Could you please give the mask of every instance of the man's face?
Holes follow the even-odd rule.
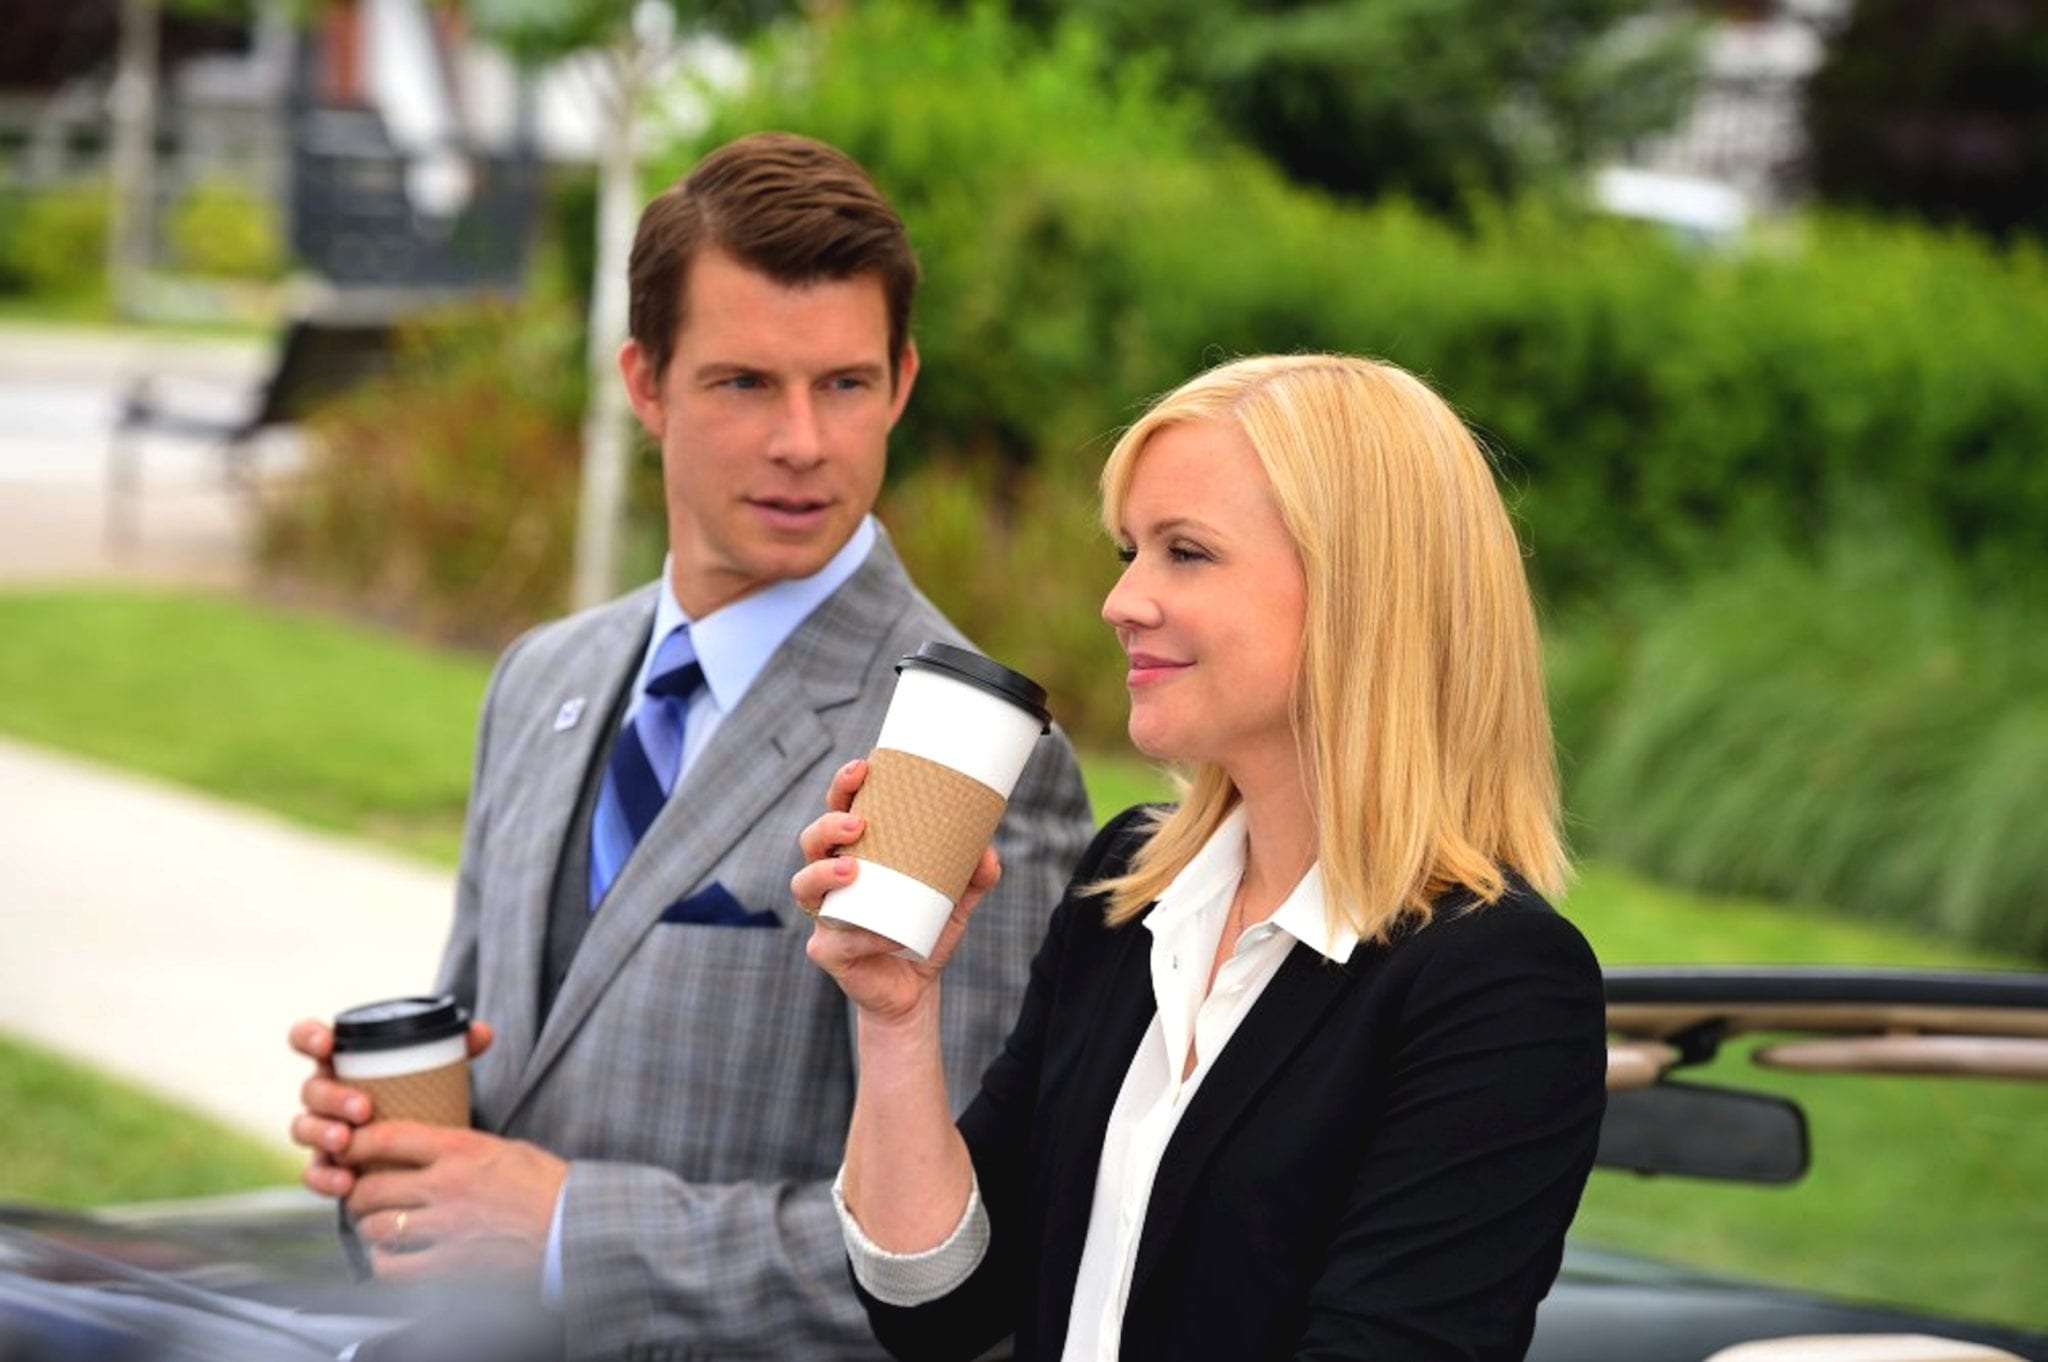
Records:
[[[687,274],[685,316],[668,369],[658,377],[636,342],[627,341],[619,360],[635,415],[661,446],[675,594],[694,619],[772,583],[816,573],[844,545],[875,500],[884,474],[887,437],[906,404],[918,366],[915,348],[907,342],[892,389],[885,294],[878,275],[865,274],[798,287],[785,286],[713,249],[698,253]]]

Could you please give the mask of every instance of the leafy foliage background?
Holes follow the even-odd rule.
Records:
[[[2038,243],[1831,213],[1805,216],[1710,255],[1640,226],[1594,217],[1548,193],[1468,201],[1452,219],[1396,195],[1361,204],[1300,185],[1228,133],[1209,100],[1177,80],[1169,57],[1131,62],[1091,24],[1068,18],[1042,31],[988,4],[948,15],[908,0],[881,0],[768,33],[755,48],[752,81],[657,155],[649,186],[673,180],[707,148],[753,128],[786,127],[832,140],[864,162],[906,216],[926,277],[914,326],[926,365],[893,449],[881,513],[922,585],[984,648],[1047,683],[1061,721],[1092,746],[1120,747],[1125,708],[1120,652],[1096,615],[1116,567],[1096,520],[1095,477],[1111,440],[1147,400],[1205,366],[1240,353],[1334,349],[1380,355],[1428,377],[1492,449],[1550,625],[1554,694],[1576,844],[1686,884],[1839,905],[2048,956],[2048,840],[2026,833],[2042,801],[2043,679],[2048,677],[2048,383],[2048,261]],[[281,566],[320,571],[474,634],[502,634],[557,609],[573,492],[577,343],[565,316],[535,304],[455,330],[396,386],[330,426],[334,472],[274,538]],[[660,561],[658,481],[643,461],[638,515],[644,571]]]

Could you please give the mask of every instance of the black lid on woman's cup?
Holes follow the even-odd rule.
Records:
[[[924,668],[946,673],[1003,699],[1039,719],[1042,732],[1050,730],[1050,714],[1046,705],[1047,693],[1043,687],[1028,677],[973,651],[937,641],[926,641],[915,653],[903,656],[896,665],[899,672],[908,667]]]
[[[437,997],[411,997],[385,1000],[352,1008],[337,1014],[334,1025],[334,1047],[337,1051],[356,1052],[398,1049],[466,1033],[469,1019],[466,1011],[454,998],[445,995]]]

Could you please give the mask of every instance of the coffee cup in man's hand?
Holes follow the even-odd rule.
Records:
[[[349,1009],[335,1017],[332,1063],[336,1078],[370,1097],[373,1119],[400,1119],[461,1128],[470,1125],[470,1091],[468,1065],[468,1014],[454,999],[446,997],[389,999]]]

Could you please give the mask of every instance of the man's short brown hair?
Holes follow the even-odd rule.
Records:
[[[650,201],[640,219],[629,262],[629,332],[658,375],[666,372],[687,313],[686,283],[691,262],[707,244],[787,287],[874,273],[884,285],[892,385],[907,341],[918,271],[903,222],[857,162],[828,144],[786,132],[763,132],[740,138],[707,155],[685,178]]]

